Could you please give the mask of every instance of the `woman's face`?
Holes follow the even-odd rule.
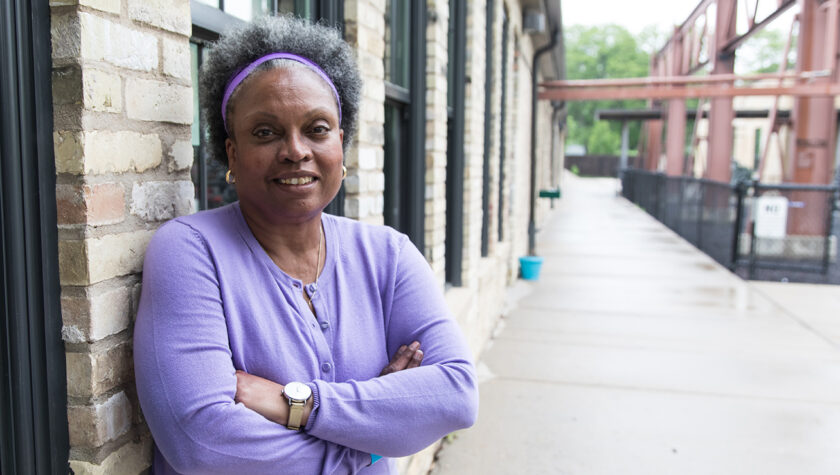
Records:
[[[338,109],[334,94],[321,77],[305,68],[282,68],[255,73],[242,84],[234,96],[232,110],[228,117],[232,135],[225,143],[231,172],[235,179],[241,207],[245,213],[258,213],[260,218],[279,223],[303,222],[318,216],[336,195],[342,182],[343,132],[339,127]]]

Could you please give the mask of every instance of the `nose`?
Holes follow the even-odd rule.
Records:
[[[285,161],[296,162],[311,158],[311,149],[302,133],[296,131],[288,134],[283,141],[283,144],[279,151],[280,157],[278,157]]]

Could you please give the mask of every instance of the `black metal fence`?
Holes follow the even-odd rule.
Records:
[[[745,277],[762,279],[808,281],[840,281],[840,268],[837,263],[837,234],[834,230],[839,187],[784,184],[774,185],[746,182],[737,185],[687,177],[670,177],[663,174],[626,168],[621,175],[623,196],[640,207],[718,262]],[[837,279],[828,276],[836,270]],[[825,276],[815,280],[813,274]]]

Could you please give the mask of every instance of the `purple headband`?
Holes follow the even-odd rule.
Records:
[[[268,61],[276,59],[286,59],[295,61],[304,65],[324,79],[333,91],[337,102],[340,124],[342,116],[340,99],[336,88],[334,84],[327,74],[315,63],[307,58],[290,53],[276,52],[262,56],[246,66],[235,75],[228,83],[225,90],[221,107],[223,122],[227,131],[226,113],[226,109],[228,102],[236,87],[256,69],[260,65]]]

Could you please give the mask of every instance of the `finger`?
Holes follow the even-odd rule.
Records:
[[[406,363],[405,359],[408,352],[408,348],[406,345],[402,345],[397,351],[387,366],[381,371],[380,376],[383,376],[403,369]]]
[[[408,363],[405,369],[409,369],[419,367],[422,362],[424,354],[422,350],[418,349],[414,353],[411,359]]]
[[[410,344],[402,354],[398,357],[396,362],[394,366],[397,371],[400,371],[408,367],[417,351],[419,351],[420,343],[415,341]]]
[[[381,376],[405,369],[411,360],[416,349],[419,348],[419,342],[414,341],[410,346],[403,345],[399,348],[390,362],[382,371],[379,376]]]

